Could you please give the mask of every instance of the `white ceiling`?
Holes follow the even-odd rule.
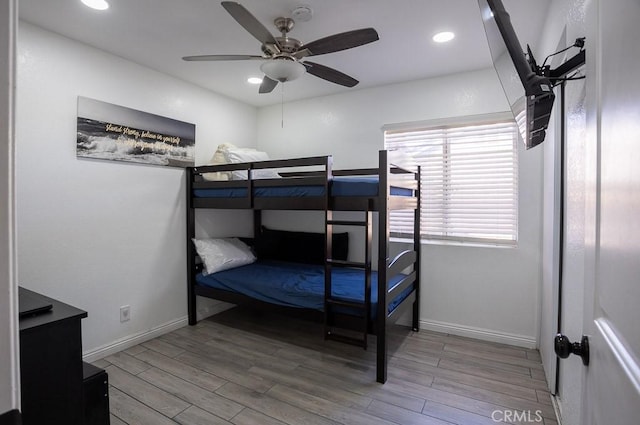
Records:
[[[366,27],[376,28],[380,41],[345,51],[313,57],[313,61],[339,70],[359,80],[360,84],[353,88],[347,88],[330,83],[308,74],[284,85],[284,100],[289,101],[490,67],[490,56],[476,0],[239,0],[262,24],[278,36],[273,20],[280,16],[288,16],[297,5],[309,5],[313,11],[313,18],[308,22],[298,22],[290,34],[304,43],[333,34]],[[248,76],[261,76],[259,61],[204,62],[183,62],[181,56],[208,54],[260,54],[260,43],[241,27],[223,8],[218,0],[108,0],[111,7],[104,13],[90,9],[77,0],[19,0],[19,16],[23,20],[213,91],[255,106],[264,106],[280,102],[282,94],[279,85],[271,94],[258,94],[258,87],[247,83]],[[535,45],[540,38],[539,30],[543,25],[550,0],[503,0],[521,42]],[[432,35],[443,30],[455,31],[456,39],[440,46],[431,40]]]

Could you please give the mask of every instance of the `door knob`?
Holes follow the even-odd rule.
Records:
[[[564,334],[556,334],[554,341],[554,350],[557,356],[563,359],[567,358],[570,354],[574,354],[580,356],[584,365],[588,367],[589,361],[589,346],[588,337],[583,335],[581,341],[572,343],[570,341]]]

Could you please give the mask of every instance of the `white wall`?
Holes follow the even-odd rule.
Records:
[[[139,337],[186,324],[186,219],[184,170],[106,161],[77,159],[75,151],[76,136],[77,96],[84,96],[196,124],[196,163],[208,162],[217,144],[227,142],[243,146],[253,144],[257,111],[253,108],[31,25],[21,22],[19,30],[17,120],[17,211],[18,275],[20,284],[86,310],[89,317],[83,321],[83,343],[85,354],[93,355],[124,346]],[[131,305],[131,321],[119,323],[119,307]]]
[[[421,320],[424,327],[442,331],[527,346],[536,346],[538,330],[538,303],[540,278],[542,150],[519,151],[519,248],[509,249],[446,245],[423,245]],[[383,134],[380,128],[385,124],[475,115],[505,111],[508,107],[494,69],[473,72],[371,89],[357,90],[343,94],[284,104],[284,128],[281,127],[281,105],[260,108],[258,116],[258,147],[276,158],[312,155],[333,154],[336,168],[374,166],[377,162],[377,151],[383,147]],[[304,223],[295,221],[287,214],[287,226],[300,228]],[[268,216],[273,224],[276,218]]]
[[[14,169],[13,158],[14,136],[15,62],[16,28],[17,22],[17,3],[13,0],[0,0],[0,198],[0,277],[0,415],[10,410],[19,408],[18,349],[15,270],[14,201]]]

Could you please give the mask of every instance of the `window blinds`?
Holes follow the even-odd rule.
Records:
[[[517,128],[515,122],[506,120],[496,122],[385,131],[385,145],[387,149],[401,150],[412,156],[421,167],[422,176],[421,183],[421,233],[423,238],[430,239],[513,245],[517,240],[518,193],[517,188]],[[391,213],[390,230],[395,237],[412,234],[413,215],[411,211],[395,211]]]

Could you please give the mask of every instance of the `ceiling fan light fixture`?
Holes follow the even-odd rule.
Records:
[[[263,73],[269,78],[283,83],[289,81],[295,80],[304,74],[306,70],[305,66],[296,61],[288,59],[275,59],[263,63],[260,68]]]
[[[262,83],[263,79],[259,77],[249,77],[247,80],[248,83],[251,84],[257,85]]]
[[[105,10],[109,8],[109,3],[105,0],[81,0],[83,4],[93,9],[98,10]]]

